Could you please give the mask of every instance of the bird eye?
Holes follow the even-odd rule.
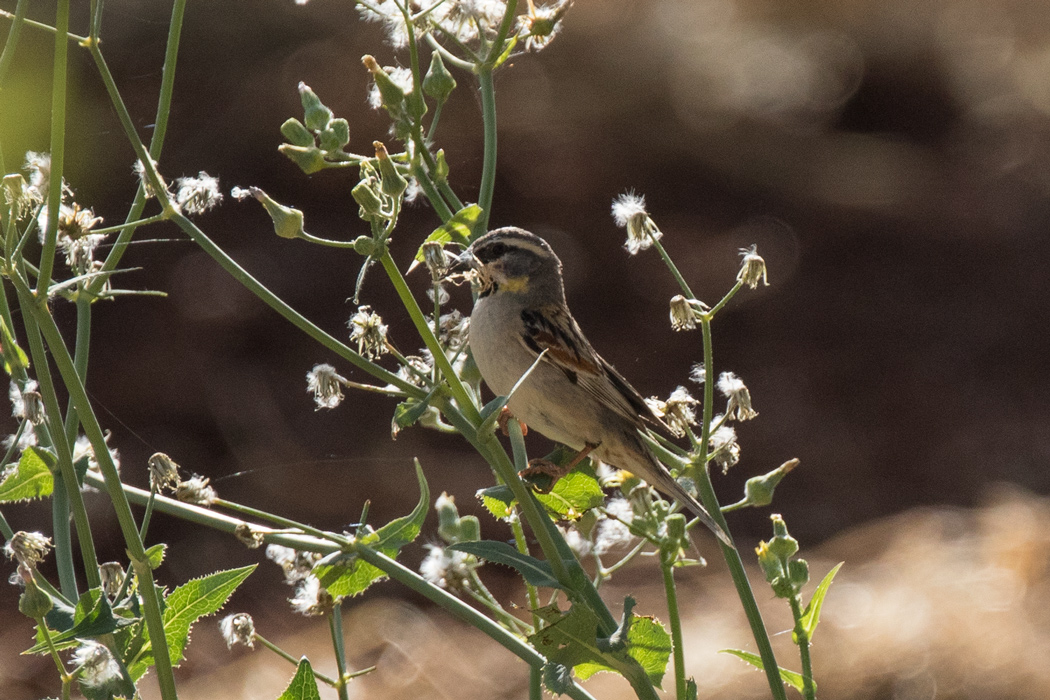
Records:
[[[506,243],[498,242],[485,247],[482,251],[478,251],[481,253],[480,257],[486,261],[492,261],[501,257],[505,254],[508,249]]]

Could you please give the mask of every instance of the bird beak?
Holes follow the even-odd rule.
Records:
[[[472,248],[467,247],[460,255],[455,257],[453,263],[449,269],[449,273],[464,273],[473,268],[476,262]]]

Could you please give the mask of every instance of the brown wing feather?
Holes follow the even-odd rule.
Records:
[[[643,419],[666,430],[666,425],[655,416],[640,394],[630,385],[628,381],[597,353],[583,335],[577,323],[565,309],[557,305],[550,305],[539,309],[522,311],[524,331],[521,337],[522,344],[533,353],[538,355],[545,350],[544,361],[562,370],[571,381],[598,398],[601,402],[629,420],[640,423]]]

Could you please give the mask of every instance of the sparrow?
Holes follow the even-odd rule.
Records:
[[[684,505],[728,546],[733,542],[698,500],[676,481],[638,434],[649,424],[667,429],[629,382],[594,350],[572,315],[565,298],[561,261],[543,238],[519,228],[507,227],[490,231],[473,242],[459,259],[475,270],[477,297],[470,318],[469,343],[475,362],[487,386],[498,396],[509,396],[508,409],[528,427],[579,452],[566,471],[588,455],[633,474]],[[511,395],[511,390],[542,355],[542,359]]]

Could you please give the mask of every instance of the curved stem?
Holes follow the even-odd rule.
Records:
[[[483,212],[471,239],[478,237],[488,230],[494,194],[497,156],[497,141],[496,108],[492,67],[485,66],[478,69],[478,81],[482,107],[484,156],[478,203]]]

